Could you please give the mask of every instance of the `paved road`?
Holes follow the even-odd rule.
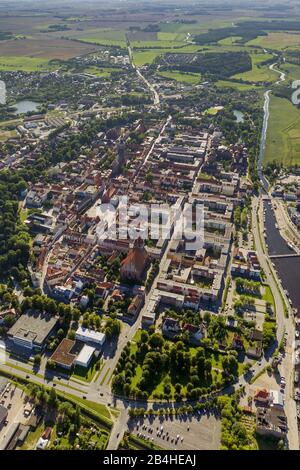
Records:
[[[153,97],[153,102],[154,106],[158,108],[160,104],[160,99],[159,94],[153,86],[143,75],[135,64],[133,59],[133,55],[132,50],[130,45],[128,46],[128,50],[130,61],[132,66],[135,70],[140,79],[143,81],[150,91],[150,92]]]

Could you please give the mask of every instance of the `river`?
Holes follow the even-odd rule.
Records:
[[[273,258],[272,261],[284,288],[290,300],[292,306],[300,311],[300,291],[299,284],[300,262],[300,257],[283,258]],[[268,248],[268,252],[270,256],[278,255],[293,254],[293,250],[289,247],[286,241],[281,235],[276,223],[276,219],[273,208],[269,200],[265,200],[264,203],[266,241]],[[270,98],[271,90],[267,90],[264,95],[264,118],[261,136],[260,149],[258,161],[258,172],[260,180],[267,193],[269,189],[269,184],[263,173],[263,161],[265,152],[269,115]],[[270,69],[280,74],[280,78],[276,83],[278,84],[285,80],[285,74],[275,68],[276,63],[270,66]]]

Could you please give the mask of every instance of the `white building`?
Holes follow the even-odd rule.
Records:
[[[74,366],[75,365],[86,368],[88,367],[93,357],[96,350],[94,347],[88,345],[84,345],[84,346],[77,357],[74,362]]]
[[[104,333],[98,332],[97,331],[80,326],[77,330],[76,333],[76,339],[80,341],[82,341],[86,343],[91,343],[97,345],[101,347],[104,343],[106,338]]]

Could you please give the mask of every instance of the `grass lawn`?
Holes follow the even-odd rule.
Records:
[[[278,73],[275,72],[269,69],[269,65],[261,65],[261,63],[273,57],[271,54],[263,53],[259,53],[257,54],[251,54],[252,66],[252,70],[250,71],[234,75],[232,78],[242,79],[242,80],[254,82],[262,82],[266,81],[270,82],[278,80]]]
[[[204,114],[210,115],[214,115],[219,114],[217,113],[221,110],[220,109],[216,107],[212,107],[207,109],[204,111]]]
[[[148,391],[150,392],[149,399],[153,399],[161,394],[164,394],[164,384],[167,382],[170,386],[172,395],[174,396],[175,389],[174,385],[178,382],[182,384],[182,392],[186,392],[186,385],[190,382],[190,377],[181,377],[181,380],[177,377],[173,377],[171,372],[165,371],[159,378],[159,382],[155,384],[151,384],[154,386]],[[222,359],[226,353],[211,351],[206,350],[206,357],[212,360],[212,369],[213,383],[221,379],[222,367]],[[132,379],[131,384],[132,387],[137,386],[142,376],[142,367],[139,363],[135,369],[135,374]],[[131,354],[135,354],[137,351],[137,343],[140,338],[141,331],[139,329],[131,342],[131,346],[130,348]],[[239,362],[239,376],[244,373],[245,362]],[[197,352],[197,347],[190,346],[189,350],[192,358]],[[231,344],[232,341],[233,333],[229,332],[227,344]],[[205,383],[204,381],[199,386],[202,388],[210,385],[210,383]],[[173,344],[171,340],[169,344]]]
[[[49,65],[49,60],[45,58],[27,57],[19,57],[21,56],[12,57],[0,56],[0,70],[5,71],[23,71],[27,72],[44,71],[50,71],[55,69],[55,65]]]
[[[105,405],[81,398],[76,396],[70,395],[66,393],[61,393],[61,394],[69,399],[74,402],[78,402],[79,405],[85,407],[89,408],[97,413],[110,420],[111,416],[109,410]]]
[[[98,362],[97,358],[94,358],[88,368],[77,366],[76,366],[72,375],[71,374],[71,378],[77,378],[84,381],[91,382],[97,371],[96,366],[97,362]]]
[[[286,99],[277,97],[271,95],[270,100],[270,115],[267,134],[265,155],[264,158],[264,165],[274,160],[286,166],[292,165],[300,163],[300,110],[295,107],[291,102]]]
[[[184,73],[177,71],[167,71],[163,72],[158,72],[158,75],[162,76],[168,79],[175,80],[179,82],[181,82],[191,84],[197,84],[200,82],[201,78],[201,74],[193,73]]]
[[[22,223],[24,223],[28,216],[28,214],[27,209],[22,209],[20,212],[20,219]]]
[[[264,293],[262,297],[262,299],[271,304],[272,304],[273,307],[275,307],[275,304],[273,294],[269,285],[264,285],[265,292]]]

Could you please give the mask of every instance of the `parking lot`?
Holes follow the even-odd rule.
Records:
[[[7,419],[0,430],[0,449],[12,430],[15,424],[26,421],[26,418],[24,414],[25,409],[24,394],[23,390],[15,387],[17,386],[8,383],[2,392],[0,397],[0,401],[1,405],[8,409],[8,414]]]
[[[129,427],[129,431],[136,435],[152,442],[158,446],[166,449],[191,450],[195,449],[200,450],[218,450],[220,447],[221,423],[215,416],[206,414],[202,412],[193,416],[176,417],[172,416],[168,417],[160,417],[146,418],[141,421],[133,421]]]

